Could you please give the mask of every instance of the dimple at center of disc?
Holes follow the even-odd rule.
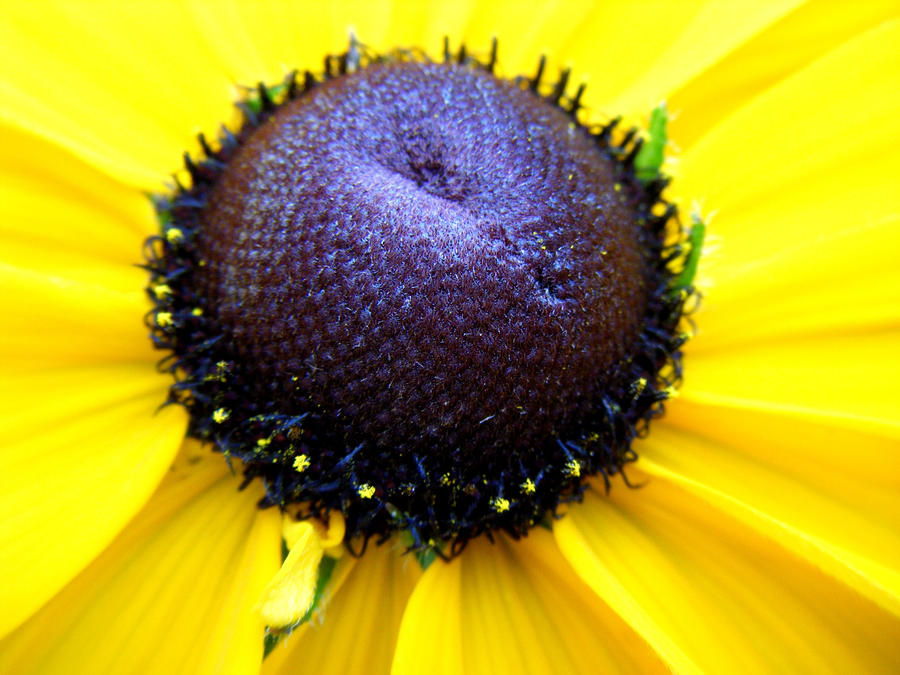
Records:
[[[288,414],[310,414],[347,445],[426,453],[460,449],[463,456],[534,449],[575,428],[600,405],[605,389],[626,366],[647,306],[649,270],[633,208],[616,178],[616,166],[569,115],[514,82],[497,79],[485,71],[448,64],[389,61],[326,82],[283,106],[247,138],[210,191],[196,245],[202,263],[194,272],[201,305],[223,335],[222,345],[262,406]]]

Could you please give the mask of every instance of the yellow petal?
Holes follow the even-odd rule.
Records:
[[[4,515],[0,529],[0,570],[6,578],[17,582],[4,584],[0,604],[0,636],[25,619],[93,559],[144,504],[172,460],[184,434],[186,419],[183,409],[173,407],[158,411],[166,396],[166,381],[145,364],[88,368],[4,376],[0,385],[0,403],[5,414],[0,418],[0,436],[3,440],[3,470],[0,474],[0,510]]]
[[[588,77],[586,102],[610,114],[646,115],[662,99],[791,10],[796,2],[721,3],[701,1],[662,3],[598,3],[590,17],[581,24],[558,57],[576,68],[576,75]],[[552,34],[557,26],[547,25],[545,29]]]
[[[305,5],[294,7],[275,2],[244,3],[240,2],[211,3],[202,1],[191,3],[191,11],[234,82],[253,83],[260,79],[279,79],[291,67],[319,69],[323,55],[345,50],[350,34],[375,50],[388,50],[397,47],[420,47],[433,56],[439,56],[444,36],[449,36],[453,50],[463,41],[473,51],[487,54],[493,36],[500,40],[503,69],[512,75],[533,71],[541,51],[553,53],[565,44],[568,34],[577,30],[591,3],[565,4],[547,3],[523,12],[520,2],[502,1],[479,5],[469,2],[445,3],[360,3],[355,1]],[[295,26],[315,25],[317,29],[305,35],[302,42],[295,39]]]
[[[312,524],[308,520],[297,523],[294,542],[291,546],[290,552],[279,570],[263,591],[257,607],[265,625],[281,628],[296,624],[306,615],[314,600],[319,568],[324,553],[321,540]]]
[[[363,31],[357,31],[357,37],[369,44],[377,37],[368,30],[373,24],[383,29],[390,8],[382,3],[372,3],[368,7],[362,3],[313,3],[291,4],[268,0],[250,3],[232,0],[221,2],[200,0],[187,3],[195,24],[231,81],[246,86],[254,86],[258,81],[271,82],[279,81],[294,68],[321,71],[325,55],[342,52],[347,48],[350,32],[349,21],[355,20],[355,9],[360,9]]]
[[[840,161],[873,150],[877,141],[897,140],[896,126],[892,124],[900,95],[891,85],[900,58],[890,44],[900,30],[900,20],[895,18],[879,25],[832,50],[742,107],[683,153],[679,193],[706,200],[713,207],[723,212],[730,207],[764,206],[757,203],[763,195],[780,195],[827,169],[839,172],[844,166]],[[803,228],[792,228],[800,232],[783,232],[785,236],[799,241]],[[767,232],[777,233],[777,225],[758,223]],[[877,205],[862,205],[858,215],[865,216],[868,209]],[[750,220],[735,208],[732,216]],[[852,71],[854,78],[835,79]]]
[[[808,241],[773,251],[763,257],[739,261],[734,259],[730,243],[720,238],[722,247],[700,263],[723,280],[709,289],[696,316],[698,335],[690,343],[690,353],[719,352],[755,342],[790,339],[841,332],[873,332],[898,327],[897,307],[900,303],[900,268],[895,263],[900,252],[900,214],[860,223],[850,220],[828,233],[825,227],[810,230]],[[856,177],[848,181],[847,190],[834,197],[821,196],[824,202],[862,199],[865,203],[888,202],[879,195],[890,189],[882,177],[872,176],[878,183],[864,195],[853,191],[850,183],[857,185]],[[722,267],[721,260],[728,260],[745,275],[738,280],[732,277],[730,268]],[[784,210],[788,213],[801,210],[804,204],[798,203]],[[880,164],[889,172],[886,161]],[[845,175],[859,176],[852,171]]]
[[[163,355],[153,349],[143,319],[150,306],[141,289],[147,278],[136,270],[127,272],[134,282],[133,290],[123,291],[109,288],[106,282],[98,283],[13,266],[0,262],[0,312],[3,328],[0,332],[0,361],[5,369],[19,372],[47,368],[51,366],[72,366],[92,363],[139,362],[148,370],[153,370],[153,364]]]
[[[432,673],[436,675],[454,675],[463,672],[463,646],[462,631],[469,617],[464,617],[461,601],[462,585],[462,560],[456,559],[450,565],[435,561],[418,582],[406,606],[396,642],[391,671],[395,675],[412,675],[416,673]]]
[[[357,12],[350,13],[351,25],[361,38],[368,34],[360,27],[367,26],[374,35],[380,37],[380,43],[385,48],[417,44],[436,57],[442,48],[444,36],[449,37],[452,49],[465,40],[469,47],[479,52],[486,52],[489,48],[491,36],[487,36],[487,41],[473,29],[484,12],[489,12],[502,3],[478,3],[471,0],[463,0],[456,3],[427,3],[399,2],[393,3],[386,33],[380,33],[377,19],[357,22]],[[511,41],[503,38],[508,26],[501,25],[496,27],[496,33],[505,44]]]
[[[223,461],[206,450],[168,478],[143,510],[102,555],[25,625],[0,643],[0,670],[21,673],[133,672],[256,673],[262,656],[263,625],[252,609],[264,585],[278,568],[280,515],[276,510],[260,512],[254,503],[260,497],[258,484],[239,492],[240,477],[228,474]]]
[[[811,318],[787,319],[787,332],[816,325],[831,326],[822,307],[824,293],[836,291],[835,308],[869,285],[875,285],[871,302],[863,293],[861,310],[848,309],[852,321],[872,321],[900,291],[892,264],[882,265],[900,250],[900,241],[892,224],[900,212],[900,195],[894,187],[892,158],[900,149],[900,132],[895,122],[900,110],[900,93],[895,85],[900,56],[892,46],[900,37],[900,20],[892,20],[856,37],[762,94],[721,123],[682,155],[677,185],[679,194],[695,198],[718,213],[712,223],[710,245],[700,265],[700,281],[707,291],[699,321],[702,331],[693,349],[709,348],[734,338],[733,317],[749,305],[748,339],[765,334],[766,326],[779,335],[779,318],[800,307],[796,304],[809,292]],[[774,302],[773,314],[755,315],[754,305]],[[839,286],[846,280],[850,290],[845,294]],[[859,286],[854,285],[856,272],[862,272]]]
[[[631,479],[644,484],[640,489],[615,488],[608,497],[589,493],[583,505],[575,506],[553,528],[561,548],[576,570],[608,604],[636,629],[676,672],[732,672],[737,668],[746,672],[891,672],[897,669],[900,621],[847,587],[702,500],[659,477],[648,477],[633,469]]]
[[[563,63],[559,58],[568,42],[576,35],[582,35],[591,28],[585,22],[589,20],[592,3],[536,3],[526,9],[518,2],[506,2],[474,3],[461,34],[445,33],[451,38],[451,46],[464,39],[468,48],[476,53],[488,53],[492,37],[498,38],[500,72],[506,76],[533,75],[537,67],[539,58],[542,54],[548,56],[551,64],[544,73],[547,82],[554,81],[558,75],[557,64]],[[587,77],[586,64],[575,63],[577,78]],[[433,34],[432,40],[441,37]]]
[[[686,371],[685,384],[679,392],[685,400],[717,406],[785,413],[842,427],[869,431],[900,439],[900,419],[897,406],[896,383],[900,378],[900,360],[896,357],[900,338],[895,330],[878,334],[835,336],[780,341],[707,354],[691,354]]]
[[[79,4],[43,2],[4,6],[0,22],[0,59],[6,65],[0,91],[4,103],[0,116],[8,122],[51,140],[119,179],[157,192],[185,149],[196,150],[195,132],[215,130],[219,122],[230,118],[230,103],[237,94],[213,51],[205,45],[201,30],[183,6],[176,2]]]
[[[415,559],[401,554],[402,550],[389,544],[378,546],[371,544],[364,555],[355,564],[349,576],[318,617],[282,640],[263,663],[263,674],[294,673],[301,670],[323,674],[365,673],[375,675],[389,670],[401,618],[409,596],[421,573]]]
[[[804,3],[715,63],[687,82],[667,100],[674,115],[670,125],[670,136],[681,148],[687,148],[716,125],[769,87],[798,71],[843,43],[896,15],[897,7],[895,0],[869,0],[851,5],[824,0]]]
[[[244,533],[245,540],[237,546],[242,549],[239,560],[231,559],[231,563],[237,562],[229,579],[222,581],[219,590],[223,594],[206,614],[207,641],[193,658],[197,660],[184,659],[193,673],[258,673],[260,661],[263,657],[264,635],[259,616],[255,610],[260,590],[278,567],[280,555],[278,530],[281,517],[274,508],[256,513],[251,529]],[[248,505],[245,500],[241,505],[246,509]],[[174,653],[173,659],[180,658]]]
[[[0,333],[0,351],[7,366],[18,370],[60,364],[139,360],[151,363],[161,356],[151,348],[142,317],[150,307],[142,291],[148,276],[134,265],[141,260],[141,243],[155,225],[149,199],[97,172],[66,152],[34,136],[0,125],[0,288],[0,313],[4,329]]]
[[[394,673],[535,673],[664,672],[664,668],[644,642],[581,582],[557,549],[551,534],[540,527],[531,531],[526,539],[516,542],[498,535],[494,546],[483,538],[470,542],[461,557],[448,564],[434,562],[415,589],[403,619],[394,662]]]
[[[81,279],[99,281],[103,279],[94,270],[99,265],[121,267],[129,272],[140,259],[142,241],[157,228],[148,197],[106,176],[63,149],[45,140],[0,122],[0,238],[3,242],[2,256],[7,263],[43,271],[54,271],[65,276],[82,275]],[[107,284],[119,290],[134,288],[130,275],[124,284]]]
[[[670,406],[665,425],[657,425],[648,439],[638,447],[643,471],[668,478],[766,534],[900,616],[900,579],[895,562],[900,559],[900,455],[898,442],[852,430],[844,430],[777,415],[699,405],[680,400]]]

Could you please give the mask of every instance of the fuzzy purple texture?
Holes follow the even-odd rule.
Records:
[[[280,109],[246,140],[215,186],[206,207],[197,246],[206,264],[195,271],[207,313],[224,333],[228,349],[261,399],[284,413],[313,413],[348,444],[426,453],[460,448],[465,455],[541,447],[556,435],[575,429],[599,404],[605,387],[631,356],[647,304],[649,272],[632,206],[615,187],[614,164],[570,117],[526,89],[474,69],[448,64],[397,62],[372,65],[355,74],[330,80]]]

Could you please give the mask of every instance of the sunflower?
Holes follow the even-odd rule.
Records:
[[[873,3],[551,3],[524,10],[514,3],[369,4],[189,3],[7,4],[0,13],[0,148],[3,407],[0,668],[3,672],[418,672],[789,671],[896,672],[900,666],[900,448],[899,195],[894,164],[900,150],[899,21],[895,2]],[[396,541],[336,559],[314,614],[264,656],[265,626],[258,603],[282,569],[284,537],[295,524],[274,508],[258,509],[264,488],[229,470],[221,456],[185,436],[189,418],[181,406],[163,407],[172,379],[159,374],[144,322],[146,273],[137,268],[142,242],[159,227],[148,194],[158,194],[182,152],[201,153],[196,136],[230,120],[237,84],[279,81],[292,67],[311,68],[344,47],[351,32],[380,52],[413,44],[437,52],[444,34],[478,47],[499,38],[504,73],[530,72],[542,52],[551,66],[571,64],[588,84],[582,105],[639,122],[662,99],[670,111],[672,201],[712,216],[697,282],[704,296],[685,355],[685,382],[647,437],[633,444],[639,458],[626,475],[639,489],[594,484],[550,528],[536,527],[525,537],[477,537],[453,560],[422,566]],[[331,532],[314,534],[325,548]]]

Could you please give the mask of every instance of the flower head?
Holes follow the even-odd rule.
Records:
[[[695,222],[688,242],[676,207],[661,198],[669,179],[660,172],[665,135],[666,107],[656,108],[647,142],[613,120],[589,127],[579,121],[583,86],[568,92],[569,69],[548,83],[542,58],[534,76],[497,77],[498,42],[481,61],[464,46],[436,62],[407,48],[378,55],[352,38],[346,52],[328,57],[323,75],[293,71],[277,86],[258,85],[238,106],[246,118],[238,131],[223,130],[217,147],[200,135],[203,158],[184,157],[192,184],[155,200],[162,231],[145,242],[154,345],[168,352],[161,367],[175,375],[168,400],[185,406],[191,415],[189,434],[244,462],[244,476],[265,482],[265,506],[278,506],[302,518],[340,511],[347,520],[346,543],[403,532],[415,550],[434,549],[453,556],[474,536],[503,530],[517,539],[564,503],[580,497],[589,475],[614,476],[636,458],[631,446],[680,379],[685,307],[695,305],[693,281],[703,224]],[[530,488],[514,504],[497,494],[523,482]]]
[[[2,570],[0,669],[12,671],[146,671],[297,670],[428,672],[777,669],[894,671],[900,622],[897,417],[897,193],[893,184],[900,96],[895,85],[900,28],[895,7],[866,3],[852,9],[814,2],[797,6],[769,5],[543,6],[530,13],[513,4],[377,9],[156,4],[91,6],[11,5],[0,11],[2,227],[4,453],[0,493]],[[646,129],[648,111],[667,100],[673,201],[689,214],[696,198],[711,217],[696,280],[705,292],[680,394],[636,448],[640,457],[627,477],[641,489],[595,485],[559,519],[519,540],[477,537],[451,562],[418,563],[401,539],[369,547],[357,560],[333,545],[344,525],[283,519],[277,509],[257,509],[265,490],[252,481],[241,491],[240,459],[225,460],[185,436],[189,418],[179,406],[162,407],[171,381],[159,374],[140,319],[148,310],[137,248],[158,227],[150,201],[183,151],[198,156],[197,130],[210,135],[228,114],[236,83],[274,82],[292,67],[309,68],[344,45],[349,28],[381,51],[404,45],[440,46],[442,34],[484,46],[495,33],[504,47],[498,69],[525,73],[544,49],[548,71],[569,62],[590,81],[580,100],[586,116],[620,114]],[[263,657],[265,627],[258,608],[264,595],[278,608],[300,578],[317,580],[295,603],[314,607],[307,621]],[[539,475],[523,474],[489,499],[500,516],[540,487]],[[315,475],[315,457],[306,452],[285,465],[291,476]],[[214,423],[228,425],[237,413],[225,401],[209,411]],[[357,498],[375,503],[381,498],[373,482],[360,476]],[[155,330],[176,327],[183,317],[176,311],[147,322]],[[189,233],[172,222],[162,235],[170,246],[184,241]],[[207,376],[228,379],[236,364],[213,362]],[[314,557],[281,552],[312,541]],[[167,282],[152,291],[155,302],[178,290]],[[636,378],[627,391],[637,396],[653,383]],[[569,472],[585,474],[574,456]]]

